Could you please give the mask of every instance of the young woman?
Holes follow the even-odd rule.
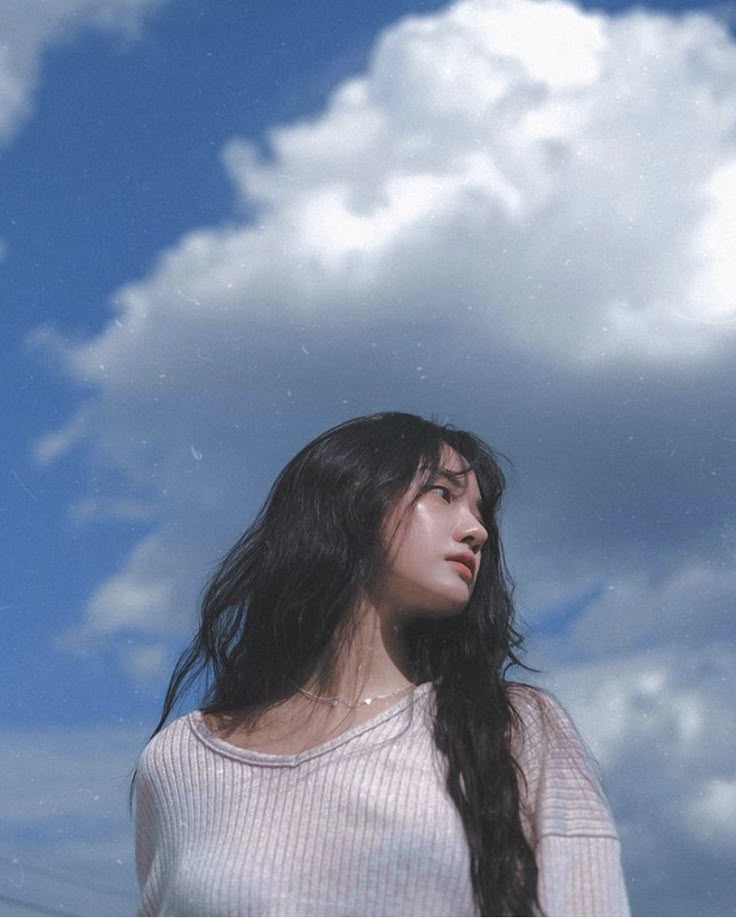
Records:
[[[560,706],[545,692],[504,678],[520,647],[496,517],[504,480],[493,451],[474,435],[403,413],[385,413],[344,422],[311,441],[280,473],[260,514],[221,563],[203,598],[199,630],[173,672],[158,726],[141,757],[136,777],[136,858],[142,894],[140,915],[628,915],[616,830],[584,746]],[[202,707],[162,728],[184,690],[204,672],[209,676]]]

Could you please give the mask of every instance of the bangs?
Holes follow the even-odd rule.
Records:
[[[471,473],[475,474],[481,498],[480,509],[484,524],[488,524],[493,518],[504,484],[503,474],[495,459],[474,436],[445,427],[437,430],[431,440],[424,445],[417,468],[419,486],[414,501],[430,483],[441,477],[455,483],[460,483],[464,477]],[[444,464],[447,460],[446,451],[449,447],[460,458],[462,466],[459,470],[449,468]]]

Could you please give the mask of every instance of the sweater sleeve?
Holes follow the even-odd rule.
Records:
[[[605,796],[596,774],[597,768],[591,755],[562,707],[550,695],[535,689],[519,686],[511,696],[520,721],[520,736],[517,758],[526,782],[522,792],[525,826],[537,860],[539,901],[542,913],[549,916],[628,916],[630,912],[621,865],[619,837]]]
[[[158,802],[151,759],[151,751],[148,745],[140,758],[135,779],[135,858],[137,877],[141,893],[141,897],[136,914],[140,916],[150,916],[158,914],[160,909],[160,879],[157,852],[159,847],[160,828],[160,807]]]

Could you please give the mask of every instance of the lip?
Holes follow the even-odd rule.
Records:
[[[447,560],[456,564],[468,575],[472,581],[475,573],[475,556],[468,554],[459,554],[457,555],[448,557]]]

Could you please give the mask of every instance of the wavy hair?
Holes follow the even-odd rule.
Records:
[[[510,664],[518,664],[522,638],[514,626],[513,586],[504,562],[497,517],[505,480],[495,452],[476,435],[404,412],[387,412],[349,420],[316,437],[290,461],[276,479],[260,513],[222,561],[203,593],[199,629],[175,665],[153,737],[161,730],[181,696],[204,674],[206,678],[201,707],[206,714],[243,714],[251,724],[268,708],[294,694],[294,685],[314,684],[324,693],[332,691],[340,649],[349,640],[360,597],[380,582],[390,560],[382,529],[386,516],[422,472],[419,494],[440,474],[449,475],[442,465],[445,444],[457,452],[477,477],[484,525],[488,532],[472,597],[459,617],[415,619],[405,627],[404,640],[415,683],[433,681],[436,693],[435,744],[447,760],[446,787],[461,816],[470,850],[471,878],[477,910],[482,915],[529,915],[537,911],[537,868],[533,852],[522,830],[520,782],[524,780],[511,752],[511,734],[517,720],[505,675]]]

